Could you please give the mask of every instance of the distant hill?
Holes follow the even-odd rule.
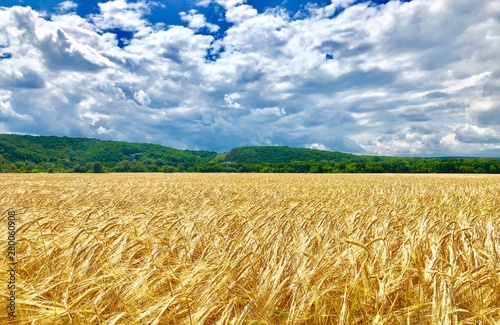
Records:
[[[154,144],[147,144],[97,140],[98,139],[46,136],[8,135],[0,134],[0,164],[4,165],[7,163],[16,165],[28,164],[30,169],[35,171],[34,165],[38,166],[38,170],[65,171],[76,169],[75,171],[84,171],[93,170],[96,163],[102,164],[103,170],[107,168],[116,171],[174,171],[180,167],[184,169],[210,161],[216,156],[217,152],[203,151],[181,150]]]
[[[9,135],[0,134],[0,172],[92,172],[96,173],[107,172],[266,172],[289,173],[458,173],[500,173],[500,159],[478,158],[419,158],[364,156],[338,152],[280,146],[267,146],[239,147],[222,154],[211,151],[181,150],[154,144],[133,143],[82,138],[45,136]]]
[[[243,163],[248,163],[252,164],[259,163],[287,163],[295,161],[321,161],[323,160],[336,162],[352,160],[357,158],[358,156],[352,154],[304,148],[295,148],[283,146],[246,146],[235,148],[226,153],[217,156],[215,160],[220,161]]]

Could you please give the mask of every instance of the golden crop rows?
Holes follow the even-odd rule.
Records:
[[[17,266],[16,317],[0,314],[0,323],[25,324],[431,324],[500,324],[500,177],[480,175],[350,175],[216,174],[2,174],[0,180],[1,240],[7,240],[7,216],[10,209],[17,211]],[[3,284],[0,293],[5,304],[8,293]],[[1,267],[0,279],[7,279],[6,267]],[[8,262],[6,249],[1,255],[3,266]]]

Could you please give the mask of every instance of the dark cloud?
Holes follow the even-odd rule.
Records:
[[[392,110],[405,105],[408,105],[408,100],[396,100],[388,98],[384,102],[378,97],[368,97],[352,102],[349,106],[348,111],[354,113],[371,113],[379,115],[382,120],[386,119],[388,115],[382,113],[387,111]]]
[[[322,53],[333,53],[337,56],[340,56],[344,58],[356,57],[357,56],[362,55],[372,50],[375,46],[374,44],[366,43],[362,43],[352,47],[352,45],[347,42],[340,42],[331,40],[327,40],[319,46],[315,48]]]
[[[425,95],[424,98],[429,99],[435,99],[444,98],[448,98],[449,96],[446,92],[436,91],[432,92],[431,92]]]
[[[254,65],[238,65],[236,68],[235,75],[235,79],[234,81],[238,84],[246,84],[256,82],[258,81],[266,75],[261,71],[260,71],[258,67]]]
[[[481,150],[475,153],[475,156],[482,157],[500,157],[500,149],[488,149],[486,150]],[[500,20],[500,17],[499,18]]]
[[[19,37],[23,41],[27,43],[32,43],[36,41],[37,36],[36,36],[35,13],[28,8],[18,7],[13,7],[10,13],[10,19],[14,24],[20,33]]]
[[[491,126],[500,125],[500,106],[496,106],[486,110],[481,110],[476,112],[477,119],[479,123],[479,125],[484,126]]]
[[[0,77],[0,84],[2,87],[9,88],[15,87],[17,88],[36,89],[45,88],[45,82],[42,76],[38,73],[32,70],[28,69],[24,69],[17,71],[14,75],[8,76]]]
[[[425,113],[424,111],[420,110],[408,110],[408,111],[398,114],[399,118],[409,122],[423,122],[430,121],[432,120],[431,116]]]
[[[394,74],[377,68],[365,71],[361,70],[352,71],[335,78],[333,78],[324,74],[312,75],[310,80],[304,83],[304,86],[311,92],[316,92],[321,93],[328,92],[332,93],[341,92],[348,90],[360,90],[372,88],[385,87],[390,86],[390,84],[394,82],[396,78]]]
[[[346,48],[349,44],[346,42],[341,42],[333,40],[325,40],[320,46],[316,46],[315,49],[322,53],[332,53],[340,51]]]
[[[409,132],[414,133],[425,135],[427,135],[434,134],[436,125],[431,125],[433,124],[428,125],[420,123],[417,125],[411,125],[409,128]]]
[[[353,71],[342,76],[334,80],[332,85],[335,90],[340,91],[349,89],[353,89],[374,88],[387,86],[395,81],[395,75],[390,72],[384,71],[378,68],[365,71],[360,70],[358,71]]]
[[[38,48],[42,51],[45,61],[49,69],[54,70],[68,70],[86,72],[95,72],[105,67],[105,63],[103,61],[101,56],[91,49],[81,47],[75,42],[69,39],[68,35],[64,33],[61,29],[58,29],[55,35],[50,35],[40,40]]]
[[[460,132],[456,134],[457,138],[457,140],[464,143],[479,144],[485,144],[483,143],[492,144],[500,144],[500,136],[495,137],[482,134],[472,134]]]
[[[469,107],[470,105],[465,103],[455,102],[450,101],[444,104],[434,105],[429,106],[424,109],[425,113],[440,114],[447,114],[451,115],[465,112],[465,109]]]
[[[487,97],[500,94],[500,85],[498,85],[491,83],[489,83],[484,85],[482,91],[482,95],[485,97]]]
[[[500,70],[496,70],[492,72],[490,76],[489,76],[484,79],[484,83],[482,87],[482,96],[485,97],[489,97],[497,95],[500,95]]]

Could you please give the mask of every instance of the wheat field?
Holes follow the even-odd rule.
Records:
[[[1,324],[353,324],[500,324],[500,177],[481,175],[365,175],[244,174],[1,174],[0,182],[1,239],[7,243],[7,211],[16,211],[17,264],[16,285],[16,316],[10,317],[2,306]],[[2,253],[1,279],[8,279],[6,247]],[[5,307],[9,293],[3,283],[1,293]]]

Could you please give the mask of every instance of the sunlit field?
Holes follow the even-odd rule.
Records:
[[[8,211],[16,211],[17,268],[15,317],[10,317],[3,306],[0,324],[249,324],[500,324],[500,176],[472,175],[376,175],[240,174],[1,174],[0,181],[1,240],[7,244]],[[8,305],[8,246],[2,243],[1,293],[3,304]]]

